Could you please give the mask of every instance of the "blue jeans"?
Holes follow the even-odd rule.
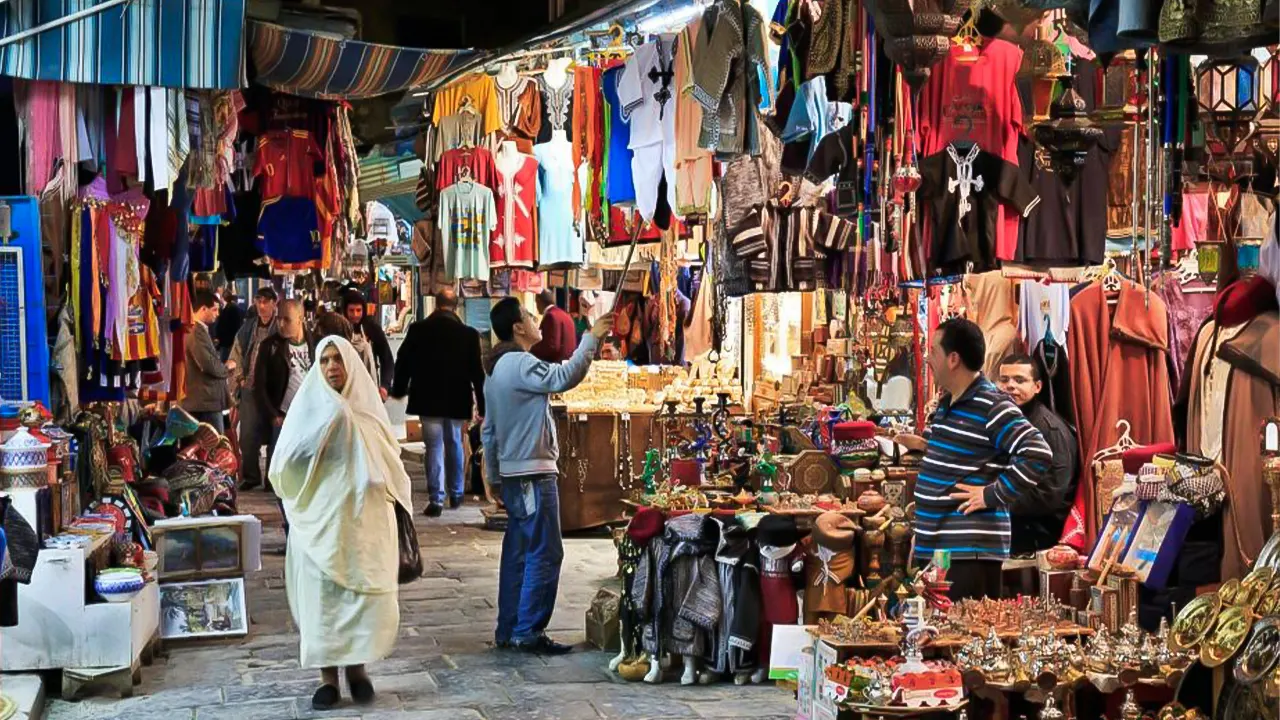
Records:
[[[557,595],[563,552],[560,526],[557,475],[551,474],[501,479],[501,494],[508,518],[501,554],[498,601],[498,623],[495,639],[499,642],[529,642],[543,634],[552,616]]]
[[[444,504],[447,489],[449,497],[460,498],[464,495],[464,484],[462,430],[465,422],[457,419],[421,417],[426,457],[426,467],[429,499],[433,503],[440,505]]]

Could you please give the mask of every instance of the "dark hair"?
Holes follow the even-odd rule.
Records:
[[[554,292],[550,289],[545,289],[536,296],[540,304],[540,307],[549,307],[556,304],[556,297]]]
[[[1032,368],[1031,375],[1032,379],[1038,381],[1043,381],[1041,370],[1038,362],[1030,356],[1024,353],[1012,353],[1005,356],[1000,362],[1000,366],[1009,365],[1027,365]]]
[[[963,364],[971,371],[979,371],[983,368],[986,350],[985,339],[981,328],[975,323],[964,318],[956,317],[941,323],[936,331],[939,335],[940,346],[948,354],[954,352],[958,354]]]
[[[273,287],[267,286],[259,287],[255,294],[255,298],[267,299],[273,302],[278,301],[278,295]]]
[[[318,340],[328,336],[335,335],[350,340],[353,334],[352,326],[345,316],[331,311],[323,311],[318,314],[314,323],[314,334]]]
[[[437,309],[453,310],[457,308],[459,304],[456,292],[450,288],[445,287],[435,294],[435,305]]]
[[[521,322],[523,315],[523,310],[518,300],[512,296],[501,300],[492,307],[490,315],[491,326],[498,339],[503,342],[509,342],[514,339],[514,327]]]
[[[193,309],[200,310],[209,307],[217,307],[217,299],[213,293],[207,290],[197,290],[193,296]]]

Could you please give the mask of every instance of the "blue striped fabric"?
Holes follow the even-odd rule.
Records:
[[[925,434],[928,444],[915,487],[916,515],[916,558],[924,564],[936,549],[949,550],[953,559],[1005,559],[1010,553],[1010,516],[1008,508],[1019,494],[1036,485],[1048,470],[1052,454],[1040,432],[1028,422],[1016,405],[986,378],[981,376],[957,401],[944,396]],[[985,487],[984,498],[987,509],[966,515],[958,511],[959,502],[948,497],[960,485]]]
[[[233,89],[246,85],[243,48],[245,0],[132,0],[114,7],[0,48],[0,74],[27,79],[114,85],[137,85],[195,89]],[[103,0],[9,0],[0,10],[0,36],[9,36],[100,4]]]

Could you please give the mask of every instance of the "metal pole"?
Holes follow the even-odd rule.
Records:
[[[131,0],[106,0],[108,1],[70,14],[42,25],[7,36],[0,40],[0,48],[59,27],[67,25],[89,16],[126,3]],[[9,0],[0,0],[1,5]]]

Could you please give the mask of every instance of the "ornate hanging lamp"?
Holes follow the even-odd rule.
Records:
[[[1139,84],[1140,72],[1137,66],[1137,54],[1132,50],[1124,50],[1114,55],[1104,67],[1101,100],[1093,114],[1093,118],[1100,123],[1116,123],[1135,124],[1139,118],[1139,107],[1143,101],[1143,90]]]
[[[1259,113],[1259,63],[1252,55],[1245,54],[1237,57],[1205,60],[1196,71],[1196,92],[1200,116],[1204,124],[1206,147],[1211,155],[1227,160],[1253,155],[1250,140],[1257,126],[1255,121]]]
[[[1267,163],[1271,165],[1280,164],[1280,45],[1274,45],[1269,48],[1269,57],[1261,66],[1259,76],[1260,95],[1262,108],[1258,118],[1258,126],[1253,138],[1253,144],[1256,150],[1263,155]]]
[[[1083,98],[1074,90],[1074,79],[1069,72],[1062,80],[1062,94],[1050,105],[1049,120],[1034,124],[1033,131],[1036,142],[1049,154],[1050,168],[1059,175],[1064,186],[1069,187],[1082,167],[1088,153],[1102,137],[1104,131],[1089,118]]]
[[[1047,39],[1046,22],[1042,20],[1036,24],[1034,37],[1024,48],[1023,60],[1018,72],[1019,78],[1030,78],[1032,83],[1032,116],[1035,123],[1049,119],[1049,110],[1052,100],[1053,90],[1057,82],[1068,75],[1065,56],[1055,43]]]
[[[875,23],[876,30],[885,40],[885,54],[902,68],[903,74],[913,91],[918,91],[930,74],[932,66],[944,59],[950,50],[952,37],[962,24],[961,16],[970,8],[971,0],[888,0],[876,0],[866,3]]]

